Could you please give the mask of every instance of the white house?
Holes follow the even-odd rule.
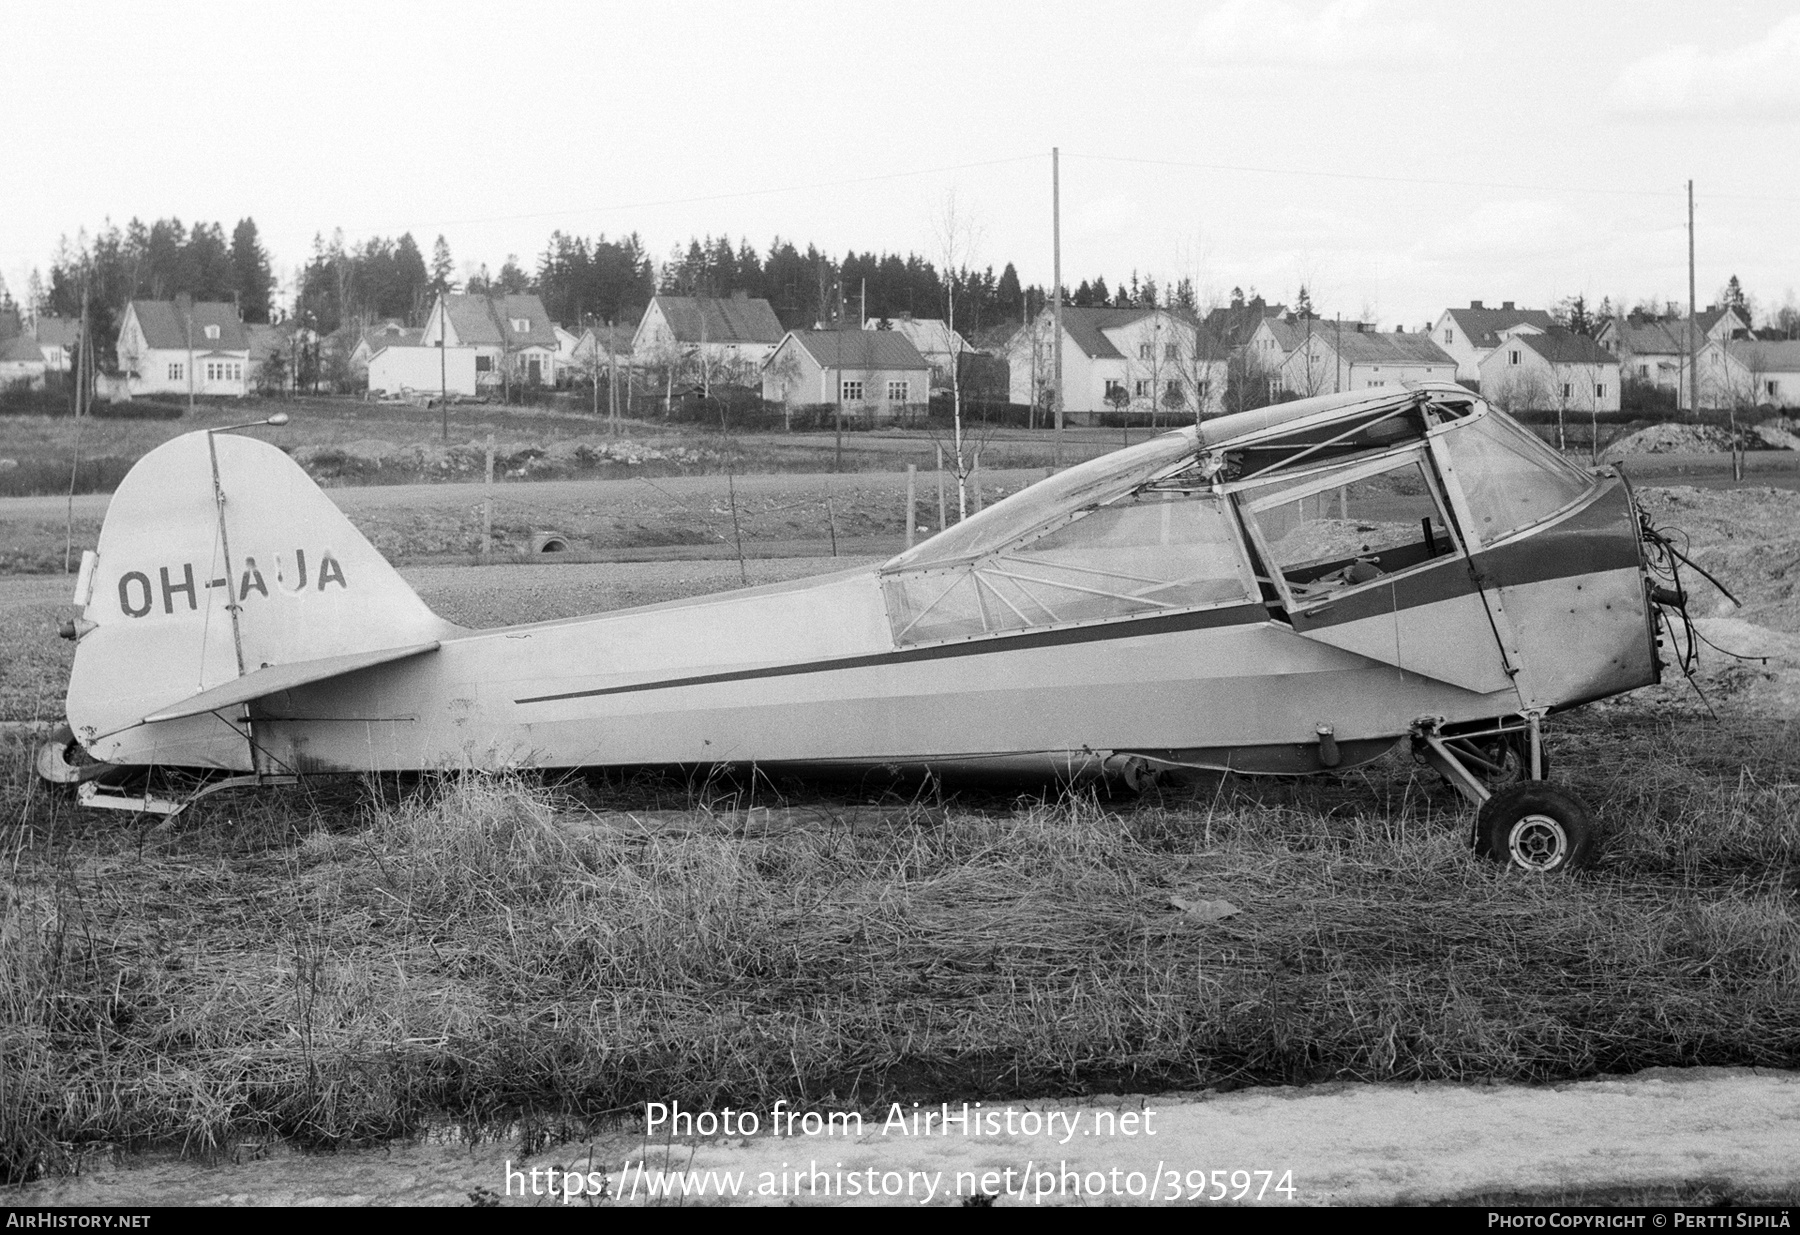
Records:
[[[368,359],[368,390],[391,395],[411,393],[475,396],[478,390],[476,364],[478,349],[472,346],[452,346],[445,348],[417,344],[393,343],[381,347]]]
[[[552,324],[557,343],[556,350],[557,371],[559,375],[572,372],[577,366],[576,350],[582,338],[559,324]]]
[[[22,383],[40,389],[45,383],[46,362],[34,338],[27,334],[21,334],[0,340],[0,389]]]
[[[1481,361],[1497,345],[1501,332],[1520,326],[1543,332],[1556,324],[1547,311],[1516,308],[1513,301],[1503,301],[1499,309],[1488,309],[1481,300],[1473,300],[1466,309],[1446,309],[1430,329],[1431,340],[1457,361],[1456,379],[1467,381],[1478,381]]]
[[[417,342],[433,348],[446,338],[450,347],[467,346],[475,348],[477,386],[489,389],[513,382],[534,385],[555,385],[557,378],[557,339],[555,328],[539,297],[534,294],[480,295],[454,294],[439,296]]]
[[[1651,383],[1674,392],[1678,407],[1687,411],[1692,401],[1692,386],[1688,378],[1690,359],[1690,328],[1687,316],[1679,313],[1653,317],[1636,314],[1604,320],[1595,340],[1618,357],[1623,378]],[[1748,336],[1751,327],[1748,314],[1741,307],[1711,305],[1694,316],[1694,351],[1701,351],[1710,343],[1724,344]],[[1703,388],[1708,380],[1705,366],[1699,369]],[[1709,395],[1702,389],[1702,403],[1708,403]],[[1721,374],[1714,373],[1715,381],[1725,380]]]
[[[32,331],[49,372],[68,372],[73,362],[73,355],[79,345],[80,319],[44,315],[37,318],[33,323]]]
[[[1704,407],[1773,407],[1786,410],[1800,407],[1800,341],[1739,339],[1724,342],[1710,339],[1698,357]]]
[[[1064,411],[1091,414],[1120,410],[1193,415],[1195,391],[1199,393],[1202,415],[1212,415],[1222,411],[1229,349],[1190,314],[1162,308],[1081,308],[1065,306],[1062,311],[1063,339]],[[1041,402],[1054,380],[1054,313],[1048,307],[1009,340],[1006,350],[1010,376],[1009,397],[1015,403]]]
[[[174,301],[134,300],[127,305],[119,330],[116,353],[131,395],[158,393],[215,397],[243,397],[248,393],[251,367],[248,337],[233,305],[221,302],[193,302],[185,311]]]
[[[1337,329],[1335,323],[1313,323],[1324,328],[1307,333],[1283,363],[1278,376],[1283,388],[1300,396],[1307,396],[1432,381],[1450,382],[1455,379],[1456,361],[1425,333],[1377,332],[1357,323],[1358,328]]]
[[[893,318],[868,318],[864,325],[865,330],[888,329],[904,335],[931,367],[933,386],[937,389],[951,389],[953,375],[952,368],[957,358],[972,351],[971,345],[943,319],[914,318],[910,313]]]
[[[1620,364],[1615,356],[1593,339],[1556,326],[1541,331],[1520,326],[1505,331],[1479,368],[1482,395],[1506,410],[1617,411],[1620,406]]]
[[[723,298],[658,295],[652,299],[637,327],[631,347],[634,362],[641,366],[670,366],[696,360],[715,370],[736,371],[746,376],[756,373],[784,341],[784,333],[768,300],[738,296]]]
[[[397,345],[420,345],[423,334],[422,330],[407,327],[399,321],[391,319],[362,330],[349,359],[352,370],[358,373],[366,374],[370,360],[375,353],[385,347]]]
[[[896,331],[788,331],[762,369],[763,399],[788,405],[837,404],[862,419],[890,420],[912,407],[929,403],[931,367],[906,337]]]
[[[1374,324],[1311,316],[1301,317],[1293,313],[1262,318],[1252,330],[1243,351],[1246,368],[1269,379],[1271,390],[1279,387],[1283,369],[1289,358],[1315,335],[1328,333],[1337,338],[1349,333],[1374,331]]]
[[[600,325],[585,328],[572,349],[573,362],[586,373],[596,366],[603,370],[610,364],[628,364],[632,358],[632,347],[635,330],[620,326]]]

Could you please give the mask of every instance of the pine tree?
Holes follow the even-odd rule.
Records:
[[[455,282],[453,278],[454,266],[450,249],[443,234],[439,234],[434,244],[430,266],[431,288],[434,295],[446,294],[455,289]]]
[[[252,218],[243,218],[236,224],[231,241],[230,262],[233,283],[243,318],[247,322],[264,323],[269,320],[271,303],[270,295],[274,280],[267,254],[260,242],[257,227]]]

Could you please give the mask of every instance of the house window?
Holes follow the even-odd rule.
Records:
[[[1177,351],[1175,343],[1169,343],[1165,345],[1164,360],[1173,361],[1177,359]]]
[[[1509,364],[1515,366],[1521,364],[1521,351],[1518,349],[1509,349]]]
[[[1151,383],[1149,380],[1141,379],[1135,382],[1134,396],[1140,398],[1148,397],[1152,393],[1151,388]]]
[[[530,332],[530,320],[527,318],[515,318],[511,320],[511,325],[514,332],[522,334]]]
[[[1166,384],[1164,400],[1170,404],[1182,401],[1184,397],[1182,383],[1178,380],[1169,380]]]
[[[217,340],[220,336],[220,328],[215,324],[209,324],[204,327],[204,335],[209,340]]]
[[[909,402],[909,382],[905,380],[890,380],[887,384],[887,398],[890,403],[904,403]]]
[[[168,380],[181,380],[183,376],[183,366],[178,363],[173,363],[168,366]]]
[[[1450,329],[1445,329],[1443,333],[1443,342],[1447,345],[1453,343],[1453,331]]]
[[[1650,367],[1648,363],[1640,363],[1639,368],[1639,374],[1641,378],[1647,378],[1649,375]]]
[[[1567,399],[1572,396],[1572,384],[1568,383],[1562,383],[1562,398]]]
[[[1122,393],[1123,389],[1122,383],[1114,379],[1105,380],[1104,396],[1108,402],[1114,401],[1115,393]]]
[[[844,379],[841,383],[841,400],[847,402],[861,401],[864,396],[864,382],[860,380],[853,381]]]
[[[1139,350],[1139,358],[1146,361],[1150,360],[1152,355],[1152,344],[1147,342],[1140,344]]]
[[[1772,380],[1765,382],[1765,396],[1772,401],[1776,397],[1777,391],[1777,383]]]
[[[477,372],[492,372],[492,357],[488,355],[477,355],[475,359],[475,367]]]

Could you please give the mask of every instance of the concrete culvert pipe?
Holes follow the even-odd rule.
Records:
[[[532,540],[532,552],[535,554],[567,552],[570,548],[570,543],[567,537],[558,532],[540,532],[534,534]]]

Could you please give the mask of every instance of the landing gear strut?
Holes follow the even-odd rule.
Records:
[[[1473,842],[1477,852],[1526,871],[1545,873],[1573,869],[1586,863],[1593,855],[1595,830],[1588,809],[1576,795],[1547,783],[1548,759],[1542,744],[1540,713],[1528,713],[1522,720],[1500,721],[1489,727],[1446,734],[1440,718],[1423,718],[1413,726],[1414,751],[1477,808]]]

